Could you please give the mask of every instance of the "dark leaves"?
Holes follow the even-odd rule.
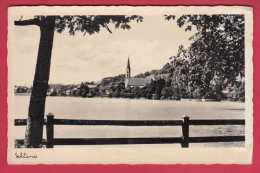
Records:
[[[244,76],[245,63],[244,62],[244,15],[222,15],[184,15],[178,18],[176,22],[179,27],[184,28],[185,31],[190,31],[194,28],[197,32],[189,39],[193,41],[192,42],[189,48],[185,49],[180,45],[177,55],[174,59],[174,63],[175,67],[181,69],[180,73],[184,74],[186,66],[181,59],[188,59],[184,55],[189,53],[189,61],[188,66],[189,70],[187,78],[194,85],[199,86],[206,90],[209,88],[211,81],[217,78],[222,82],[226,84],[235,82],[238,75]]]
[[[186,27],[185,30],[186,31],[191,31],[192,27],[191,25],[190,25]]]
[[[175,15],[164,15],[165,19],[169,21],[170,20],[174,20],[175,19]]]
[[[81,32],[85,34],[89,34],[89,35],[100,32],[102,28],[106,29],[109,33],[113,33],[112,32],[108,25],[113,24],[116,28],[125,30],[130,29],[131,29],[130,22],[135,21],[138,23],[143,21],[143,17],[142,16],[134,15],[130,16],[120,15],[86,15],[82,16],[79,15],[75,16],[58,16],[56,17],[56,21],[55,28],[56,26],[56,31],[60,33],[64,31],[68,31],[71,35],[73,35],[77,32]]]

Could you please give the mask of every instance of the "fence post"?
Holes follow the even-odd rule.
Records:
[[[188,148],[189,146],[189,118],[188,116],[184,116],[183,118],[182,131],[183,135],[182,137],[183,139],[181,145],[183,148]]]
[[[49,148],[53,148],[54,132],[54,115],[50,113],[47,115],[46,130],[46,134],[47,142],[46,147]]]

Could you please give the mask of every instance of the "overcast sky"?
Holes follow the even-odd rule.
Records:
[[[73,83],[79,83],[83,81],[98,81],[105,77],[112,76],[125,73],[127,58],[129,57],[132,71],[132,75],[145,72],[154,69],[159,69],[169,61],[169,57],[175,55],[180,44],[189,45],[188,39],[193,33],[183,31],[185,30],[176,26],[176,21],[167,21],[161,16],[144,16],[144,21],[141,23],[131,23],[132,29],[126,31],[114,29],[111,25],[112,35],[103,29],[100,33],[89,36],[87,33],[84,37],[81,32],[72,37],[67,33],[55,33],[53,46],[51,70],[50,79],[50,83],[62,83],[66,84]],[[23,85],[31,85],[33,80],[34,73],[38,49],[39,39],[39,28],[35,26],[12,26],[9,30],[9,48],[8,52],[9,64],[9,72],[10,78],[14,84]],[[12,25],[14,20],[20,18],[17,17],[10,20]]]

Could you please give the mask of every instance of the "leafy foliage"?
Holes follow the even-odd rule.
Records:
[[[65,16],[55,16],[55,27],[57,32],[60,33],[68,29],[68,32],[72,35],[74,35],[76,31],[77,32],[81,32],[85,34],[92,34],[97,33],[102,29],[100,28],[105,28],[108,32],[112,33],[108,25],[110,24],[114,24],[115,28],[118,28],[126,30],[126,29],[130,29],[131,27],[129,23],[132,21],[140,22],[144,21],[142,16],[134,15],[130,16],[120,15],[68,15]],[[41,24],[45,24],[40,22],[44,21],[48,17],[46,16],[35,16],[35,20],[36,18]]]
[[[165,19],[169,21],[170,20],[174,20],[175,18],[175,16],[173,15],[164,15],[165,17]]]
[[[175,66],[175,73],[179,72],[178,76],[184,75],[189,82],[186,86],[193,86],[193,91],[202,92],[199,94],[205,96],[209,95],[209,91],[216,85],[220,85],[221,87],[225,87],[229,85],[234,85],[238,76],[244,77],[245,62],[244,61],[244,15],[183,15],[177,19],[177,25],[187,31],[195,30],[197,32],[191,37],[192,43],[186,50],[181,45],[177,56],[171,58]],[[169,15],[164,19],[169,20]],[[187,62],[183,62],[184,58]],[[196,87],[200,87],[200,89],[196,89]],[[221,92],[221,89],[217,90]]]

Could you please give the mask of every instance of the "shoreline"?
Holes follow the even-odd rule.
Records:
[[[225,102],[242,103],[246,103],[242,101],[234,101],[226,99],[221,100],[211,99],[201,99],[187,98],[183,98],[178,100],[174,99],[149,99],[141,97],[139,98],[132,98],[116,97],[101,96],[89,97],[73,96],[46,96],[49,97],[61,97],[78,98],[84,98],[88,99],[95,98],[112,99],[121,99],[138,100],[146,100],[163,101],[167,101],[184,102]],[[18,94],[14,94],[14,96],[29,96],[32,94],[28,93],[20,93]]]

